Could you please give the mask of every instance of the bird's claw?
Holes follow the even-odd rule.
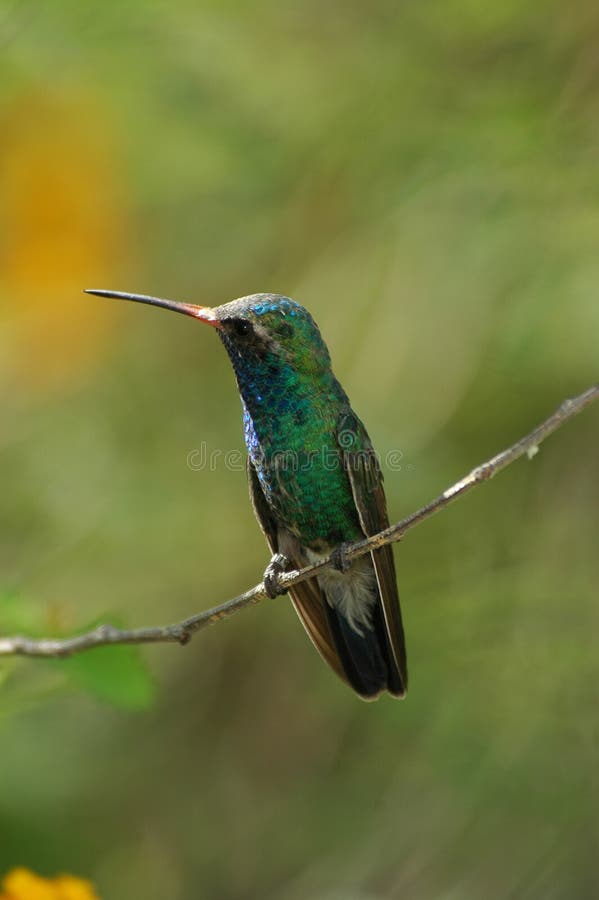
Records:
[[[284,554],[276,553],[272,557],[264,572],[263,581],[265,591],[270,600],[276,597],[287,593],[287,589],[279,584],[279,576],[283,573],[289,564],[289,560]]]
[[[347,543],[342,543],[334,549],[331,555],[331,563],[334,569],[344,574],[351,568],[351,560],[348,559],[346,553],[348,545]]]

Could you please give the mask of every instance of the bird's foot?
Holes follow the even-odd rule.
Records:
[[[347,573],[351,566],[351,560],[348,559],[346,553],[349,543],[343,542],[331,553],[331,561],[333,568],[342,573]]]
[[[264,588],[268,597],[273,600],[276,597],[287,593],[287,588],[281,586],[279,582],[279,577],[285,570],[289,564],[289,560],[284,554],[276,553],[272,557],[264,573],[263,580]]]

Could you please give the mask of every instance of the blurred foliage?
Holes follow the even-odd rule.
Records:
[[[14,657],[4,660],[0,672],[0,686],[11,680],[9,696],[2,705],[0,719],[24,708],[47,700],[48,694],[80,687],[103,700],[125,709],[147,709],[155,698],[155,686],[139,647],[123,645],[101,647],[94,652],[59,660],[51,659],[40,660],[39,672],[30,671],[27,678],[22,678],[24,661]],[[16,593],[0,593],[0,634],[27,634],[33,637],[55,636],[68,637],[72,632],[64,632],[58,615],[50,604],[45,610]],[[99,621],[81,624],[78,630],[90,630],[99,625]],[[112,624],[119,622],[119,617],[111,615]]]
[[[125,709],[147,708],[154,698],[153,685],[143,664],[139,648],[125,645],[98,648],[98,652],[73,656],[60,664],[60,668],[75,682],[99,698],[105,700]]]
[[[209,305],[259,290],[287,293],[311,308],[329,344],[337,371],[381,454],[401,450],[402,470],[386,473],[391,516],[407,513],[544,418],[565,397],[597,381],[599,242],[597,5],[468,0],[410,3],[151,2],[6,2],[0,5],[0,462],[0,624],[46,634],[68,634],[115,611],[130,624],[164,623],[234,595],[258,579],[268,555],[249,506],[243,472],[187,466],[188,453],[243,448],[233,375],[217,341],[182,318],[80,295],[83,287],[131,289]],[[21,863],[38,871],[75,870],[88,873],[106,900],[270,897],[285,900],[588,898],[595,896],[599,817],[598,608],[599,421],[593,408],[552,438],[530,464],[523,461],[408,536],[397,553],[412,670],[408,700],[361,704],[322,666],[283,598],[208,631],[186,648],[153,647],[138,657],[95,652],[67,664],[9,659],[0,667],[1,753],[0,872]]]

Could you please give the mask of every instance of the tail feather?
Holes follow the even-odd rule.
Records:
[[[374,558],[367,556],[355,561],[346,573],[333,570],[326,571],[317,579],[325,597],[326,615],[333,642],[347,679],[356,692],[365,698],[374,698],[386,690],[395,696],[405,696],[406,680],[405,671],[399,667],[403,664],[405,670],[405,651],[395,580],[379,580]],[[385,597],[383,590],[392,595]],[[383,598],[387,600],[387,610]]]
[[[374,699],[386,690],[397,696],[404,696],[404,687],[401,675],[397,669],[387,632],[380,602],[377,602],[372,614],[372,629],[364,629],[359,634],[352,626],[342,612],[326,603],[326,612],[330,630],[339,658],[348,681],[354,690],[364,699]]]
[[[360,635],[355,631],[342,613],[327,604],[326,611],[330,629],[337,653],[348,681],[354,690],[363,698],[375,698],[386,688],[387,672],[385,661],[381,654],[378,638],[374,632],[369,630]]]

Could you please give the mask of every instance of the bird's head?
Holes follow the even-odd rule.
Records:
[[[227,350],[236,371],[249,367],[258,371],[263,367],[272,372],[277,366],[285,365],[299,374],[314,375],[329,368],[330,360],[327,348],[313,319],[304,307],[285,296],[268,293],[250,295],[215,307],[206,307],[144,295],[94,289],[85,291],[95,295],[138,302],[163,308],[189,316],[216,329]]]

